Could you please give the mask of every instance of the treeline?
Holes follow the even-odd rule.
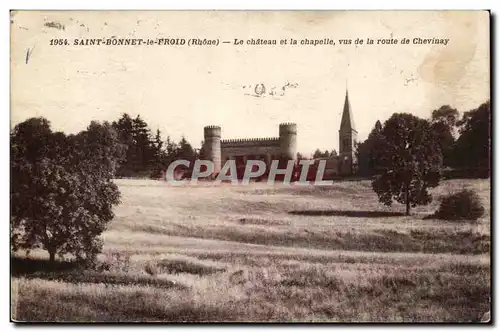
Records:
[[[457,110],[447,105],[433,111],[430,118],[426,119],[438,142],[442,157],[443,175],[447,177],[490,177],[490,115],[490,101],[486,101],[477,108],[464,113],[461,118]],[[381,122],[377,121],[368,138],[357,146],[358,174],[364,176],[369,176],[380,174],[381,168],[377,161],[380,153],[384,153],[380,148],[383,139]]]
[[[336,157],[338,155],[336,150],[332,150],[330,153],[327,149],[323,153],[320,149],[316,149],[312,155],[313,159],[322,158]]]
[[[124,113],[118,120],[113,122],[112,126],[117,132],[120,143],[124,146],[126,151],[124,160],[117,169],[116,177],[148,177],[157,178],[161,177],[162,173],[174,159],[183,159],[192,160],[199,158],[199,154],[183,136],[179,142],[173,141],[168,135],[164,141],[159,129],[153,134],[147,123],[138,114],[136,118],[131,118],[128,114]]]

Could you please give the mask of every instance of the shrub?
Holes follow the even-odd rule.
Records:
[[[184,273],[195,274],[200,276],[223,272],[226,270],[225,268],[208,265],[198,262],[187,261],[180,259],[171,259],[173,260],[166,259],[162,259],[157,264],[157,268],[161,270],[164,274],[166,272],[171,274]]]
[[[157,268],[156,263],[148,261],[144,268],[145,272],[152,276],[154,276],[158,273],[158,269]]]
[[[476,192],[468,189],[464,189],[457,193],[448,195],[442,199],[439,209],[435,212],[435,217],[439,219],[450,220],[476,220],[482,216],[483,216],[485,211],[480,199]]]

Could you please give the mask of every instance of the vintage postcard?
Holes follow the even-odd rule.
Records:
[[[10,11],[10,69],[11,73],[10,182],[11,320],[17,323],[52,322],[328,322],[333,323],[388,322],[491,322],[491,198],[490,13],[486,11]]]

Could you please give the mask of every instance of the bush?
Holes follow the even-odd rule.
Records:
[[[472,190],[465,189],[457,193],[448,195],[442,199],[439,209],[435,212],[435,217],[439,219],[450,220],[476,220],[484,215],[485,210],[477,193]]]
[[[154,276],[158,273],[158,269],[157,268],[156,263],[152,262],[147,262],[147,263],[144,268],[145,272],[152,276]]]
[[[172,274],[185,273],[194,274],[202,276],[222,272],[224,272],[226,269],[222,267],[218,267],[204,264],[201,262],[197,262],[187,261],[180,259],[173,259],[171,260],[167,259],[163,259],[158,262],[156,266],[162,273],[168,273]]]

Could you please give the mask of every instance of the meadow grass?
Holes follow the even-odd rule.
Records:
[[[465,322],[476,321],[489,307],[490,279],[490,180],[445,181],[433,191],[434,200],[431,205],[414,208],[411,216],[403,216],[404,206],[383,207],[378,201],[368,181],[346,181],[327,187],[254,184],[248,186],[214,185],[210,183],[172,187],[161,181],[139,180],[116,180],[123,196],[121,205],[116,208],[116,216],[103,235],[105,249],[98,259],[106,271],[67,271],[22,273],[12,277],[12,312],[14,320],[25,321],[355,321],[427,321],[431,322],[454,321]],[[440,196],[469,187],[477,191],[486,208],[486,214],[476,222],[447,222],[426,218],[438,208]],[[33,251],[30,257],[45,258],[45,252]]]

